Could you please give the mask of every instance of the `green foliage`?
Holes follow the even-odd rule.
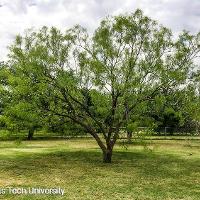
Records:
[[[15,42],[10,47],[9,61],[7,68],[10,74],[7,79],[12,109],[7,109],[8,116],[14,116],[24,126],[43,126],[50,116],[59,123],[70,121],[77,124],[93,136],[104,153],[112,150],[115,143],[119,136],[120,127],[126,126],[134,128],[142,123],[152,127],[158,126],[157,121],[153,116],[145,115],[153,108],[156,116],[163,112],[169,115],[179,119],[179,124],[183,123],[182,118],[183,114],[173,107],[166,105],[172,99],[174,94],[182,93],[193,83],[189,81],[191,73],[195,71],[193,61],[199,54],[199,34],[192,35],[184,31],[175,41],[170,30],[158,24],[153,20],[143,15],[142,10],[138,10],[134,13],[105,18],[92,36],[87,33],[86,29],[76,26],[63,32],[54,27],[50,28],[44,27],[38,31],[30,30],[23,36],[17,36]],[[171,113],[166,109],[173,109],[176,111]],[[186,107],[189,101],[182,101]],[[170,99],[166,96],[170,94]],[[100,133],[104,137],[99,137]]]

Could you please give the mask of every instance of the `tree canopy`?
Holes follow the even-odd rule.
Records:
[[[136,10],[134,13],[105,18],[100,25],[95,31],[93,35],[88,34],[86,29],[80,26],[76,26],[63,32],[54,27],[50,28],[44,27],[37,31],[31,30],[27,31],[25,35],[18,35],[14,43],[10,48],[9,59],[9,70],[11,74],[9,81],[9,89],[14,96],[19,96],[20,101],[17,106],[23,104],[31,106],[40,118],[44,119],[49,116],[57,116],[82,126],[87,132],[93,136],[102,150],[104,162],[111,162],[112,152],[114,146],[119,136],[119,131],[121,126],[127,126],[133,114],[143,113],[151,102],[163,103],[170,92],[176,92],[180,93],[192,85],[191,75],[195,72],[194,59],[199,56],[200,46],[200,34],[192,35],[188,32],[184,31],[180,34],[178,38],[174,39],[172,32],[155,21],[143,15],[142,10]],[[36,118],[32,118],[35,123]]]

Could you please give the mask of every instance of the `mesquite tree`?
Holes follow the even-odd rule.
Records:
[[[102,150],[104,162],[111,162],[113,148],[119,136],[121,126],[127,126],[130,120],[130,114],[146,108],[147,102],[152,101],[165,90],[180,90],[188,86],[189,75],[192,70],[193,60],[199,51],[199,35],[193,36],[186,32],[183,32],[176,41],[172,41],[172,34],[170,30],[164,27],[159,25],[154,21],[147,17],[139,10],[129,15],[121,15],[104,19],[91,37],[84,28],[77,26],[63,33],[57,29],[44,27],[38,31],[29,30],[24,36],[17,36],[15,42],[10,48],[10,67],[14,73],[15,81],[15,88],[17,83],[19,87],[24,87],[19,92],[23,94],[23,101],[34,102],[44,115],[55,115],[69,119],[74,123],[78,124],[84,128],[87,132],[93,136]]]

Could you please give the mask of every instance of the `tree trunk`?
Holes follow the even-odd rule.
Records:
[[[132,136],[132,132],[131,131],[127,131],[127,138],[128,142],[131,142]]]
[[[106,163],[111,163],[112,157],[112,150],[105,150],[107,151],[103,152],[103,162]]]
[[[33,138],[34,132],[34,128],[30,128],[29,130],[27,139],[30,140],[34,139]]]

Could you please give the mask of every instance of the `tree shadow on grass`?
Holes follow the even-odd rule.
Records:
[[[52,152],[39,154],[35,153],[26,154],[8,159],[0,157],[0,172],[4,172],[4,175],[10,178],[28,181],[28,184],[44,186],[47,184],[56,184],[55,179],[63,180],[64,188],[68,184],[76,185],[77,184],[82,187],[86,184],[94,184],[94,181],[98,180],[96,186],[101,188],[105,181],[108,181],[109,185],[116,185],[114,186],[105,186],[111,188],[111,190],[121,191],[123,193],[129,191],[132,195],[133,185],[138,188],[138,185],[145,190],[145,194],[151,195],[152,191],[157,193],[158,197],[161,193],[165,196],[169,194],[177,193],[177,198],[182,198],[189,191],[189,196],[199,197],[198,186],[194,181],[199,181],[200,163],[198,159],[182,158],[174,155],[151,153],[144,151],[131,151],[133,152],[115,151],[113,154],[113,162],[110,164],[106,164],[102,162],[102,154],[100,150],[92,149],[87,151],[73,150],[59,150]],[[116,183],[123,184],[124,180],[128,185],[118,188]],[[22,186],[27,183],[23,182]],[[178,196],[182,192],[182,196]]]
[[[118,151],[113,153],[113,162],[110,164],[106,164],[102,162],[102,155],[101,151],[94,150],[90,151],[70,151],[64,150],[66,151],[60,151],[45,153],[40,154],[34,153],[27,154],[8,159],[4,158],[0,158],[1,162],[0,166],[0,170],[5,170],[8,172],[15,174],[20,171],[24,174],[25,173],[30,173],[30,170],[45,171],[50,171],[54,168],[60,169],[71,166],[76,167],[83,167],[85,168],[90,167],[91,169],[97,167],[103,168],[111,170],[119,171],[123,169],[124,172],[131,170],[135,170],[142,175],[162,178],[167,176],[174,177],[181,176],[182,174],[189,175],[196,172],[196,173],[200,171],[200,161],[197,159],[189,159],[183,159],[173,155],[163,154],[150,153],[145,151],[137,152],[122,152]]]

